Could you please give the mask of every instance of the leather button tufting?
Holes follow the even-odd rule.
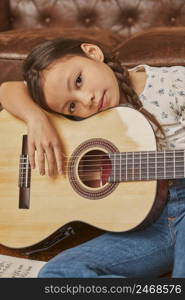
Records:
[[[50,17],[46,17],[45,19],[45,23],[49,24],[51,22],[51,18]]]
[[[133,19],[132,17],[128,17],[127,20],[129,24],[132,24],[134,20]]]
[[[87,17],[86,19],[85,17],[85,23],[88,24],[91,22],[91,19]]]
[[[175,23],[176,22],[176,18],[175,17],[171,17],[170,21],[172,22],[170,23]]]

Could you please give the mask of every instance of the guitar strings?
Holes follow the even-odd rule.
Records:
[[[184,178],[184,170],[183,168],[183,172],[176,171],[175,173],[175,177],[172,178],[170,175],[169,176],[167,171],[164,178],[164,172],[161,173],[161,175],[159,171],[156,175],[155,171],[152,175],[151,171],[148,175],[148,173],[146,170],[140,174],[135,173],[131,172],[133,171],[121,174],[121,177],[123,180],[124,176],[130,181],[132,177],[132,181],[137,180],[146,180],[165,179],[169,179]],[[82,178],[87,181],[90,181],[95,180],[87,174],[86,174],[79,175],[80,179],[82,179]],[[101,180],[107,176],[110,176],[110,172],[106,173],[107,172],[104,172],[102,177],[98,180]],[[22,174],[20,174],[19,179],[25,178],[24,173]],[[120,173],[118,172],[114,174],[117,178],[117,176],[120,177]],[[8,178],[4,176],[1,176],[1,179],[6,178]],[[27,178],[31,177],[31,174],[28,174]],[[74,180],[74,178],[72,181],[76,182],[79,180]],[[101,173],[100,171],[99,173]],[[125,181],[127,181],[126,179]],[[97,174],[97,171],[96,172]],[[128,176],[125,176],[126,175]],[[97,178],[96,179],[97,181]]]
[[[185,159],[184,155],[180,155],[173,157],[155,157],[157,156],[138,157],[131,155],[133,156],[126,155],[128,156],[122,157],[114,157],[113,159],[114,163],[116,161],[120,162],[127,161],[129,162],[130,160],[136,162],[134,161],[144,162],[142,161],[147,161],[147,163],[152,164],[151,159],[153,159],[155,164],[156,160],[157,160],[157,163],[165,163],[163,162],[170,163],[168,162],[175,163],[180,161],[176,160],[179,159],[183,160],[182,162],[184,162],[184,157]],[[106,161],[110,161],[111,163],[111,158],[107,157],[108,158],[96,159],[86,159],[87,156],[85,156],[85,159],[81,159],[80,162],[88,162],[86,161],[94,162],[98,161],[99,162]],[[20,164],[22,163],[23,164],[27,163],[28,159],[26,158],[22,158]],[[63,160],[63,163],[68,163],[72,161],[71,159],[67,160]],[[78,156],[75,156],[71,158],[78,158]],[[101,158],[102,156],[103,155],[99,155]],[[93,157],[89,155],[91,158]],[[97,155],[93,155],[96,157]],[[160,161],[161,160],[163,161]]]
[[[163,169],[165,164],[168,164],[166,167],[167,169],[171,168],[174,169],[174,162],[168,161],[168,160],[164,162],[165,161],[158,161],[157,164],[157,168],[156,166],[156,162],[154,161],[148,163],[147,161],[143,162],[142,163],[139,159],[139,162],[135,160],[131,160],[133,161],[127,161],[127,163],[122,161],[121,164],[122,167],[127,166],[128,169],[130,165],[132,169],[133,168],[133,164],[135,168],[141,165],[144,168],[148,167],[151,168],[159,169],[161,166],[159,165],[163,165]],[[79,164],[78,170],[79,169],[89,168],[89,172],[90,171],[92,170],[88,167],[94,168],[95,167],[107,167],[111,168],[111,166],[115,167],[119,166],[120,168],[120,160],[114,160],[113,164],[109,162],[110,163],[102,163],[102,161],[97,160],[95,160],[99,162],[99,164],[86,164],[87,161],[85,160],[81,160],[82,164]],[[178,167],[178,164],[182,164],[182,161],[180,160],[176,160],[175,163],[175,167]],[[69,167],[67,163],[70,163],[68,162],[64,162],[66,163],[63,167],[66,169],[70,168]],[[22,166],[24,167],[26,163],[24,162],[23,162],[18,165],[22,168]],[[169,166],[169,164],[170,162],[172,166]],[[91,160],[91,162],[92,162],[94,163],[95,162]],[[184,168],[184,165],[181,167]],[[107,161],[106,159],[105,161]],[[153,166],[154,164],[154,168]],[[139,169],[141,169],[140,167]]]
[[[111,163],[105,163],[103,164],[85,164],[77,168],[79,169],[77,170],[81,169],[83,170],[88,167],[88,168],[90,168],[86,170],[92,171],[92,169],[91,168],[96,167],[104,167],[108,166],[110,169],[112,165]],[[153,169],[158,169],[163,168],[159,166],[162,165],[164,169],[164,162],[158,162],[157,167],[156,166],[155,162],[149,162],[149,164],[146,162],[141,164],[142,167],[138,169],[143,169],[149,167],[149,169],[155,168]],[[135,168],[135,169],[140,166],[140,163],[138,163],[134,161],[135,162],[127,162],[127,164],[122,162],[121,167],[127,167],[128,170],[129,168],[130,165],[132,170],[134,164]],[[184,165],[182,166],[183,165],[178,166],[178,164],[182,164],[182,162],[180,159],[179,161],[175,161],[175,167],[182,167],[182,169],[184,169]],[[27,163],[20,163],[19,165],[21,170],[23,169],[27,169],[28,168],[24,165]],[[113,167],[115,167],[120,166],[120,162],[119,160],[116,164],[114,160]],[[16,167],[12,168],[6,167],[0,167],[0,170],[7,168],[8,169],[16,169]],[[166,166],[166,169],[170,169],[170,168],[174,169],[174,166],[172,162],[172,166]],[[69,170],[69,166],[65,165],[62,167]],[[168,160],[167,163],[169,163]],[[31,169],[30,166],[29,168]],[[154,168],[153,166],[154,164]]]
[[[170,154],[174,156],[174,154],[184,154],[185,150],[181,149],[172,150],[156,151],[137,151],[131,152],[133,151],[123,152],[105,152],[102,154],[85,154],[85,157],[89,157],[106,155],[110,154],[115,155],[119,155],[120,157],[120,153],[122,155],[126,154],[131,155],[146,155],[155,154],[154,158],[155,157],[162,154],[163,155]],[[69,156],[68,156],[63,153],[61,154],[65,157],[71,157]],[[82,157],[78,155],[79,156],[72,155],[72,157],[79,158],[77,157]],[[94,149],[90,151],[97,151],[95,150],[102,151],[98,149]]]
[[[128,177],[124,176],[126,177],[123,176],[120,178],[115,177],[115,182],[124,181],[122,182],[132,181],[130,182],[137,181],[152,181],[156,180],[173,179],[182,179],[185,178],[181,175],[176,176],[175,178],[169,177],[164,178],[163,176],[157,176],[157,179],[154,175],[152,178],[152,176],[145,178],[147,177],[141,176],[134,177],[131,175],[126,176]],[[95,179],[95,178],[86,177],[84,180],[86,182],[100,181],[104,180],[107,183],[110,181],[106,180],[103,178],[102,177],[98,178]],[[79,184],[79,180],[75,179],[71,179],[71,181],[76,183],[77,181]],[[24,181],[25,180],[21,180],[23,178],[20,178],[20,180],[22,184]],[[6,178],[5,176],[4,178]]]
[[[160,169],[164,170],[164,164],[168,164],[171,162],[173,166],[167,166],[165,173],[166,177],[168,172],[175,172],[175,176],[182,176],[180,172],[183,171],[183,179],[184,177],[184,166],[178,166],[178,164],[182,164],[182,160],[176,160],[184,157],[184,150],[174,150],[176,151],[168,150],[170,151],[154,152],[155,151],[147,152],[144,151],[140,152],[127,152],[127,163],[123,164],[126,159],[126,157],[122,158],[121,156],[121,163],[120,160],[120,153],[118,158],[116,157],[114,152],[113,168],[119,166],[119,170],[114,170],[115,175],[119,174],[123,172],[127,171],[127,176],[134,177],[139,175],[135,172],[141,172],[140,177],[145,175],[144,170],[147,175],[152,176],[153,169],[155,170],[154,173],[155,177],[164,179],[164,177],[158,177],[162,174],[157,174],[161,172]],[[106,154],[92,154],[90,155],[86,155],[85,159],[81,159],[80,163],[84,163],[82,166],[78,167],[78,170],[80,178],[90,178],[91,181],[93,179],[87,176],[90,174],[80,174],[80,172],[92,173],[93,172],[99,173],[103,171],[103,176],[110,175],[110,170],[112,173],[112,161],[108,158],[103,158]],[[18,165],[21,166],[20,172],[29,169],[26,167],[24,167],[27,162],[28,164],[28,156],[21,158],[22,162]],[[176,154],[175,160],[171,161],[167,156],[164,162],[164,153],[167,154]],[[89,159],[91,160],[86,159],[86,157],[94,158],[101,157],[101,161],[100,159]],[[63,170],[64,172],[70,168],[64,165]],[[106,166],[110,167],[109,168],[107,173],[105,169],[101,170]],[[102,161],[109,161],[109,163],[103,164]],[[71,161],[65,160],[64,163],[68,163]],[[156,166],[156,158],[158,158],[157,165],[157,169]],[[101,169],[92,169],[97,167],[100,168],[101,164]],[[147,157],[141,157],[144,153]],[[92,164],[97,161],[100,164]],[[151,160],[153,157],[155,161],[151,162]],[[155,157],[151,156],[155,152]],[[76,159],[81,156],[75,156]],[[90,160],[91,164],[88,164],[87,163]],[[11,171],[12,167],[7,169]],[[162,163],[163,167],[159,167]],[[135,169],[140,166],[141,168]],[[148,157],[148,153],[151,155]],[[161,153],[163,157],[160,157]],[[183,155],[176,155],[178,154],[183,154]],[[174,163],[175,165],[175,171],[174,169]],[[151,166],[155,164],[155,167]],[[146,170],[147,166],[149,170]],[[178,172],[180,170],[176,170],[177,168],[181,170]],[[25,176],[24,172],[22,175]],[[122,164],[120,169],[120,164]],[[156,157],[156,153],[158,156]],[[136,153],[138,157],[136,157]],[[164,171],[162,172],[164,175]],[[123,176],[123,174],[120,175]]]
[[[128,156],[135,157],[140,156],[137,158],[146,159],[141,156],[145,155],[150,158],[155,158],[160,159],[160,155],[164,158],[168,158],[165,156],[170,155],[172,156],[168,156],[172,159],[175,157],[179,156],[179,154],[182,154],[181,158],[182,156],[183,158],[185,154],[185,150],[178,149],[180,150],[176,150],[158,151],[144,151],[132,152],[133,151],[126,152],[109,152],[101,154],[84,154],[85,157],[91,157],[89,158],[95,157],[99,157],[111,155],[115,157],[118,156],[119,160],[120,158],[120,157],[124,159],[125,158],[121,156]],[[62,156],[68,159],[65,161],[68,161],[71,157],[74,159],[79,158],[82,156],[80,155],[66,155],[63,153],[62,152]],[[22,159],[27,159],[28,156],[24,157],[20,158]],[[154,154],[154,156],[151,156],[151,154]],[[108,159],[110,159],[110,157],[105,158]],[[95,148],[93,151],[96,150]]]

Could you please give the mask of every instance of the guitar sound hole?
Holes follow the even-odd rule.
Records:
[[[84,155],[80,161],[78,167],[78,173],[79,177],[84,184],[89,187],[96,188],[104,186],[108,181],[108,179],[111,173],[111,163],[110,159],[107,154],[100,150],[91,150]]]

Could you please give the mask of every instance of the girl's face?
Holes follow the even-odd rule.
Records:
[[[97,45],[83,43],[81,47],[87,57],[79,56],[70,56],[57,60],[42,72],[42,78],[44,94],[47,103],[50,108],[55,111],[64,114],[78,116],[84,118],[101,111],[119,104],[120,96],[119,88],[117,80],[112,69],[103,62],[104,58],[102,51]]]

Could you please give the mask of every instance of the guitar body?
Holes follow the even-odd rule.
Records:
[[[152,127],[142,114],[132,108],[124,107],[116,107],[95,115],[82,121],[72,121],[62,117],[50,115],[51,119],[59,134],[65,156],[65,174],[52,177],[39,175],[38,168],[31,170],[31,177],[29,191],[29,208],[19,208],[20,189],[18,185],[20,174],[20,163],[19,159],[21,152],[23,135],[26,135],[27,128],[25,124],[5,111],[1,111],[0,118],[1,129],[0,134],[0,200],[1,204],[0,227],[0,243],[11,248],[22,248],[30,246],[42,241],[64,225],[73,221],[80,221],[107,231],[117,232],[133,230],[153,219],[156,214],[156,210],[164,201],[166,194],[166,190],[162,184],[166,181],[161,181],[163,188],[159,190],[157,181],[139,181],[111,183],[106,180],[98,186],[89,186],[88,181],[83,180],[83,176],[79,175],[79,166],[83,167],[81,160],[90,154],[104,155],[108,166],[110,166],[110,160],[108,154],[115,151],[124,152],[156,150],[156,142]]]

